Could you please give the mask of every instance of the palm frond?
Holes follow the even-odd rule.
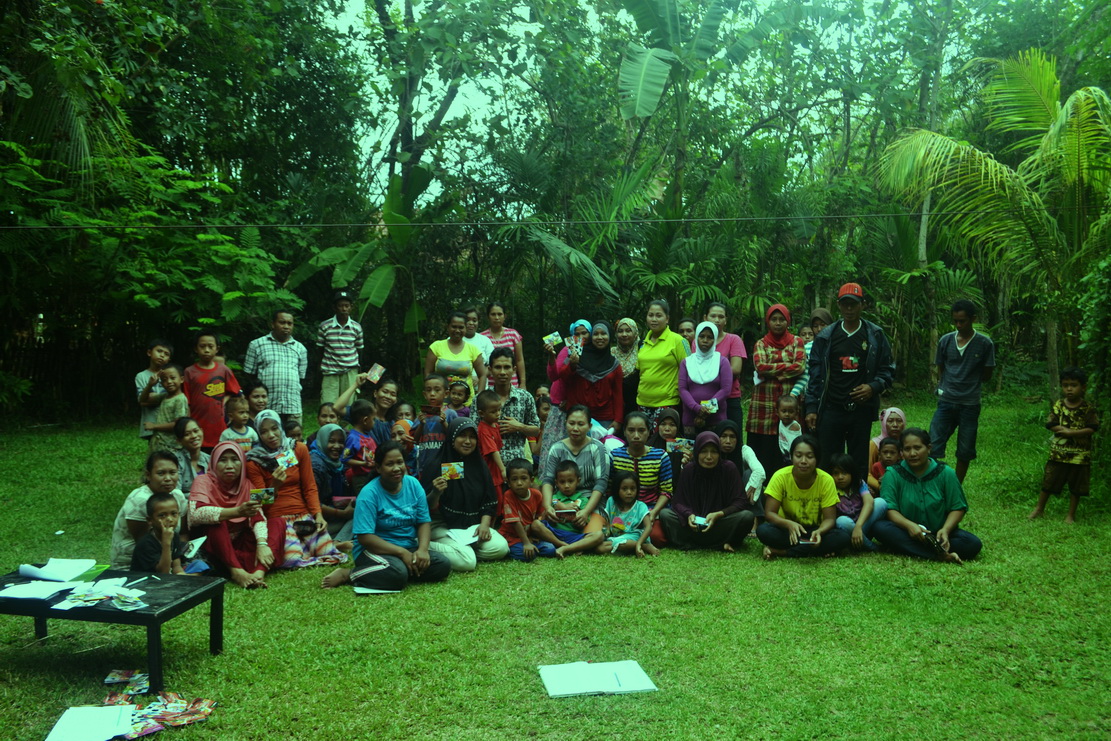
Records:
[[[1060,108],[1060,84],[1056,74],[1056,60],[1038,49],[1031,49],[1009,59],[974,59],[969,65],[986,65],[993,69],[992,79],[984,89],[991,121],[987,129],[1026,135],[1006,150],[1032,151],[1038,147],[1041,137],[1057,119]]]

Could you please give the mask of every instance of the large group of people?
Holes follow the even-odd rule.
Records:
[[[212,567],[243,587],[265,586],[268,571],[331,564],[324,587],[347,583],[372,591],[397,591],[411,581],[437,581],[486,561],[593,554],[657,555],[661,548],[741,551],[755,537],[766,560],[878,549],[959,564],[978,555],[982,542],[960,526],[968,505],[961,484],[974,457],[981,388],[995,364],[992,340],[974,329],[975,306],[964,300],[952,307],[955,329],[938,343],[939,403],[929,430],[912,425],[900,409],[880,405],[895,376],[891,347],[882,327],[861,317],[868,301],[860,284],[846,283],[837,293],[838,320],[821,307],[799,323],[783,303],[767,307],[763,333],[751,347],[751,394],[744,414],[746,348],[719,302],[707,306],[700,321],[682,318],[674,332],[668,302],[651,300],[642,324],[631,318],[574,321],[562,332],[529,342],[508,325],[504,304],[486,306],[489,328],[478,333],[478,309],[467,307],[448,316],[446,335],[428,346],[420,403],[399,399],[400,386],[378,366],[360,373],[363,331],[351,316],[353,297],[343,290],[335,296],[336,314],[318,325],[322,379],[317,431],[305,437],[300,406],[309,353],[293,336],[293,312],[274,312],[270,333],[250,343],[243,369],[254,378],[243,386],[219,356],[217,337],[206,331],[195,337],[195,362],[185,369],[172,363],[173,348],[161,340],[150,343],[148,368],[135,378],[150,451],[144,484],[126,499],[113,530],[112,565],[188,571]],[[1083,377],[1055,408],[1050,429],[1063,440],[1047,470],[1037,516],[1049,495],[1069,486],[1074,499],[1087,493],[1082,468],[1098,420],[1083,397]],[[177,509],[176,538],[207,536],[197,562],[178,557],[164,512]],[[531,392],[526,388],[525,347],[545,353],[546,381]],[[955,468],[940,460],[953,433],[958,435]]]

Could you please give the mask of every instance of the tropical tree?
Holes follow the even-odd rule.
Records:
[[[1047,361],[1052,386],[1056,389],[1060,359],[1058,340],[1061,331],[1068,340],[1066,358],[1074,360],[1077,336],[1075,317],[1063,318],[1065,308],[1076,305],[1082,288],[1079,278],[1088,272],[1096,257],[1105,254],[1111,245],[1111,209],[1107,208],[1111,179],[1111,99],[1101,88],[1080,88],[1062,102],[1054,59],[1035,49],[1009,59],[975,59],[970,65],[990,73],[984,92],[990,128],[1015,137],[1008,149],[1024,157],[1014,169],[969,144],[923,129],[909,131],[889,146],[881,159],[879,177],[884,187],[911,203],[919,203],[932,192],[935,227],[944,227],[965,255],[999,274],[1020,276],[1027,291],[1044,313]]]

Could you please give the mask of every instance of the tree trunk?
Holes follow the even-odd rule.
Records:
[[[929,329],[929,342],[927,352],[932,353],[938,342],[938,326],[936,300],[936,288],[932,275],[927,271],[924,275],[925,312]],[[918,245],[918,267],[923,270],[928,264],[928,252],[927,245],[929,214],[932,198],[932,194],[928,192],[922,206]],[[938,366],[930,362],[929,367],[929,379],[931,388],[936,387],[938,380]]]
[[[1046,338],[1047,368],[1049,377],[1050,393],[1054,398],[1059,395],[1060,383],[1060,372],[1058,352],[1058,321],[1056,309],[1048,309],[1046,316],[1045,324]]]

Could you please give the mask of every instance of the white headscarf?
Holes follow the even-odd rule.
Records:
[[[701,384],[710,383],[718,379],[721,371],[720,367],[721,355],[716,349],[719,330],[713,322],[703,321],[695,329],[693,353],[685,359],[688,377],[692,383]],[[714,339],[710,351],[704,352],[698,347],[697,340],[703,329],[711,329]]]

